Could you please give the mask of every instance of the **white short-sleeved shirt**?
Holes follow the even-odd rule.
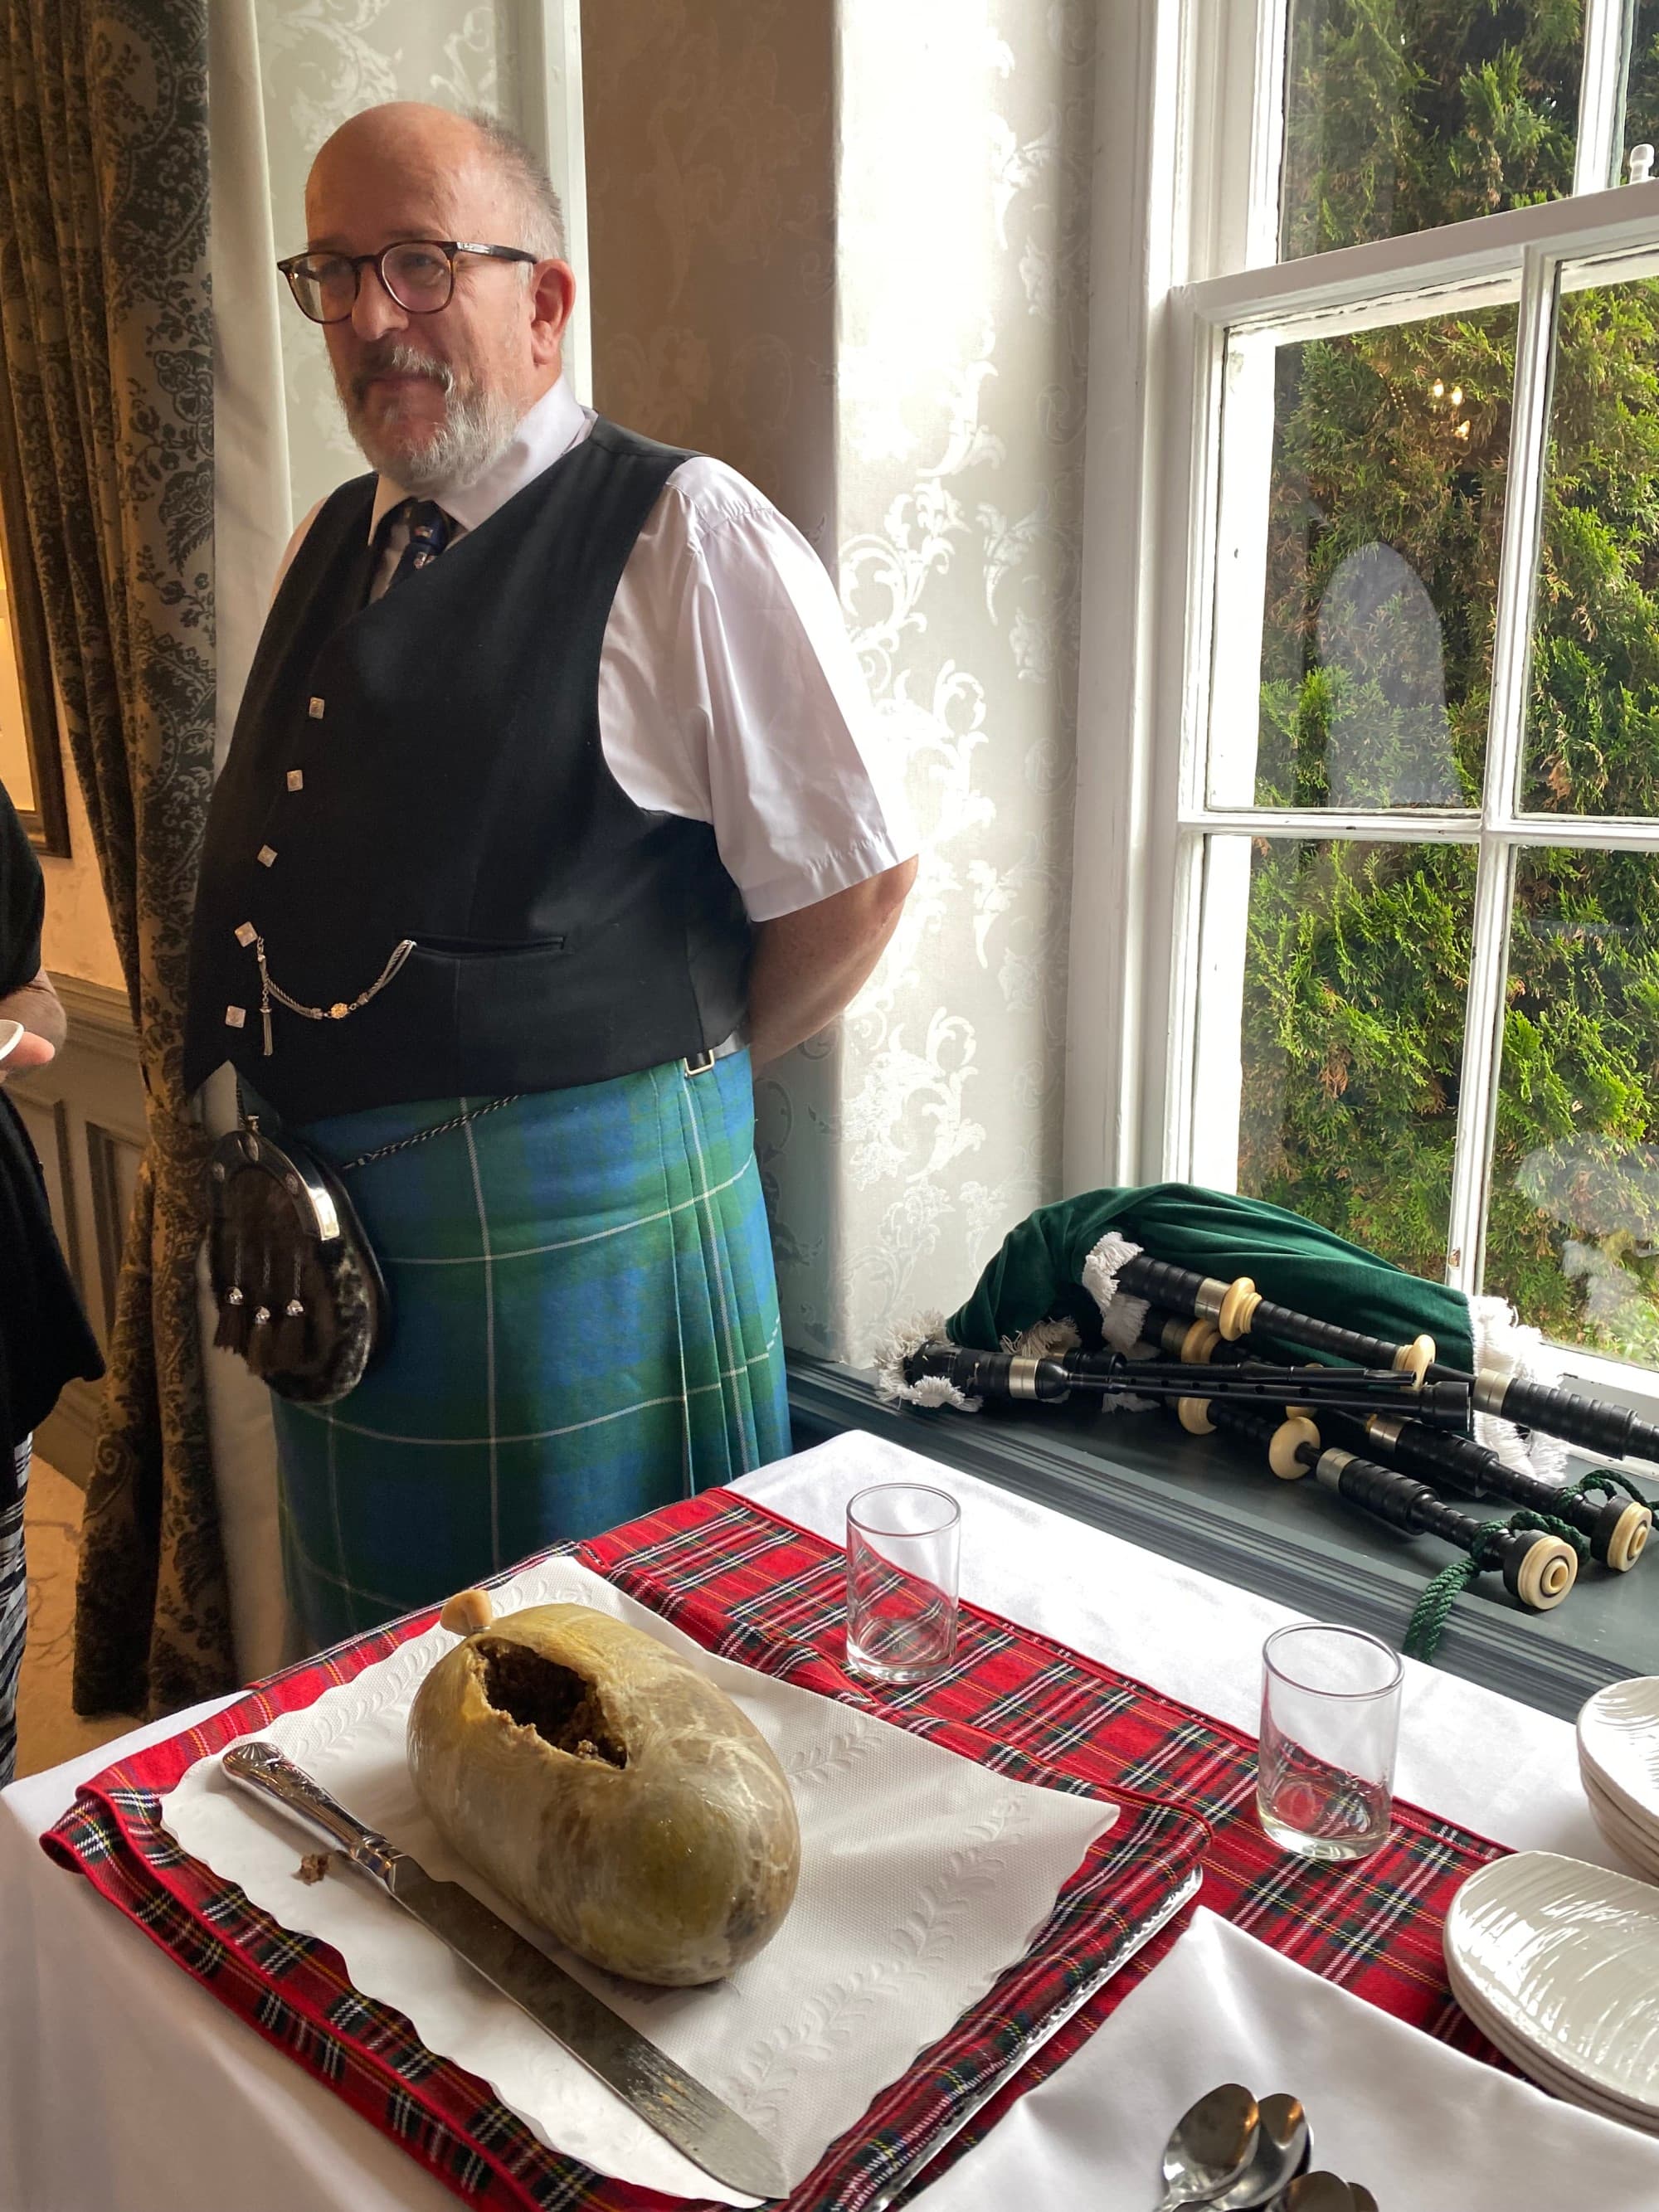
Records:
[[[637,539],[617,586],[603,641],[598,685],[601,745],[609,771],[638,806],[712,824],[722,861],[757,923],[798,911],[896,865],[915,853],[898,764],[879,743],[870,701],[830,580],[806,541],[760,491],[722,462],[696,457],[675,470]],[[473,484],[437,496],[458,536],[477,526],[587,434],[595,418],[561,381],[535,403],[500,459]],[[386,589],[408,537],[401,518],[389,528],[370,596]],[[370,532],[410,495],[383,475],[377,487]],[[279,583],[319,509],[313,507],[285,552]]]

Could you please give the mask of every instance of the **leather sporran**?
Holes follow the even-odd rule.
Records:
[[[334,1402],[355,1389],[386,1336],[390,1310],[382,1272],[338,1176],[311,1150],[284,1134],[278,1141],[252,1119],[216,1143],[210,1164],[209,1270],[219,1316],[214,1343],[240,1355],[255,1375],[284,1399],[315,1404]]]

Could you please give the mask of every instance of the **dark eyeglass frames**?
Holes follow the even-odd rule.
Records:
[[[434,313],[447,306],[453,294],[457,256],[466,254],[517,263],[534,263],[538,257],[522,249],[459,240],[407,240],[397,241],[375,252],[356,256],[326,253],[303,253],[277,262],[301,311],[313,322],[326,325],[349,319],[359,294],[363,269],[373,265],[390,298],[409,314]]]

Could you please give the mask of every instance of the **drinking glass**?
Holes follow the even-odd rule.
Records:
[[[1286,1626],[1271,1634],[1263,1646],[1263,1690],[1258,1760],[1258,1813],[1265,1833],[1282,1848],[1316,1861],[1361,1859],[1378,1849],[1388,1838],[1403,1675],[1401,1659],[1387,1644],[1363,1632],[1334,1625],[1307,1623]]]
[[[960,1509],[953,1496],[924,1485],[896,1483],[876,1486],[855,1495],[847,1507],[847,1656],[852,1671],[880,1682],[904,1685],[926,1680],[948,1666],[954,1658],[958,1592]]]

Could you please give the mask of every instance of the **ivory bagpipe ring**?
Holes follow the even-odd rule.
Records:
[[[1216,1425],[1210,1415],[1208,1401],[1191,1397],[1176,1400],[1177,1415],[1182,1425],[1191,1433],[1197,1435],[1212,1433]]]
[[[1550,1610],[1560,1603],[1572,1587],[1577,1574],[1577,1557],[1572,1547],[1562,1539],[1545,1536],[1529,1548],[1516,1576],[1516,1593],[1521,1603],[1532,1610]]]
[[[1411,1375],[1417,1388],[1421,1389],[1428,1367],[1435,1362],[1437,1348],[1434,1340],[1427,1334],[1419,1334],[1410,1345],[1399,1347],[1395,1352],[1393,1364],[1395,1370]]]
[[[1230,1341],[1235,1341],[1247,1334],[1256,1307],[1262,1302],[1252,1279],[1242,1275],[1227,1288],[1218,1318],[1221,1336]]]
[[[448,1632],[465,1637],[478,1632],[489,1626],[494,1618],[494,1609],[491,1599],[486,1592],[477,1589],[470,1589],[451,1595],[441,1611],[439,1625]]]
[[[1319,1431],[1312,1420],[1304,1415],[1293,1414],[1275,1430],[1268,1445],[1268,1464],[1273,1474],[1282,1480],[1299,1480],[1309,1471],[1308,1463],[1297,1455],[1304,1447],[1311,1446],[1316,1450],[1321,1442]]]
[[[1633,1566],[1647,1544],[1653,1521],[1651,1509],[1633,1500],[1619,1519],[1607,1545],[1605,1564],[1611,1571],[1622,1572]]]
[[[1212,1322],[1203,1319],[1194,1321],[1183,1335],[1179,1352],[1180,1361],[1183,1364],[1208,1364],[1216,1346],[1221,1340],[1219,1332]]]

